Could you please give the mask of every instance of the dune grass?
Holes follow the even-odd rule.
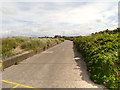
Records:
[[[22,53],[26,51],[35,50],[42,48],[46,48],[53,45],[58,43],[64,41],[64,39],[50,38],[36,38],[38,37],[34,38],[36,37],[31,38],[27,37],[18,36],[16,37],[12,37],[4,38],[0,39],[2,40],[2,45],[1,43],[2,47],[2,57],[3,61],[4,59],[18,54]],[[15,48],[16,50],[18,48],[18,50],[21,50],[16,52],[15,53]],[[19,46],[19,48],[18,47]]]

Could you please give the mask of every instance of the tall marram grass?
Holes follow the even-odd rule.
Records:
[[[15,37],[11,37],[5,38],[0,39],[2,40],[2,59],[3,59],[13,56],[17,54],[22,53],[26,51],[32,50],[36,50],[42,48],[46,48],[53,45],[58,43],[64,41],[64,39],[50,38],[32,38],[26,37],[19,36]],[[22,51],[23,52],[16,53],[15,51],[14,53],[14,49],[18,46],[20,46],[20,47]]]

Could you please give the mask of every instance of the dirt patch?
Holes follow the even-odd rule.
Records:
[[[23,49],[21,49],[21,45],[19,45],[12,51],[15,53],[19,53],[23,51]]]

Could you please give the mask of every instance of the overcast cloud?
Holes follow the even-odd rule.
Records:
[[[2,7],[0,7],[0,11],[2,14],[2,28],[0,25],[0,29],[3,31],[0,31],[0,33],[3,37],[10,36],[45,36],[64,35],[70,36],[75,35],[88,35],[92,33],[108,29],[113,30],[111,29],[116,29],[118,26],[118,2],[73,2],[9,2],[7,3],[2,3]]]

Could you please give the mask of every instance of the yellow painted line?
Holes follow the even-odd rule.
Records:
[[[4,80],[0,80],[3,82],[9,83],[12,84],[17,85],[19,83],[16,83]]]
[[[3,82],[4,82],[16,85],[17,87],[17,85],[28,88],[33,88],[35,90],[40,90],[42,89],[37,89],[37,88],[25,85],[12,82],[4,80],[0,80]]]
[[[2,63],[0,63],[0,67],[2,67]]]
[[[19,85],[18,83],[17,85],[10,89],[10,90],[14,90],[13,89],[18,87]]]

